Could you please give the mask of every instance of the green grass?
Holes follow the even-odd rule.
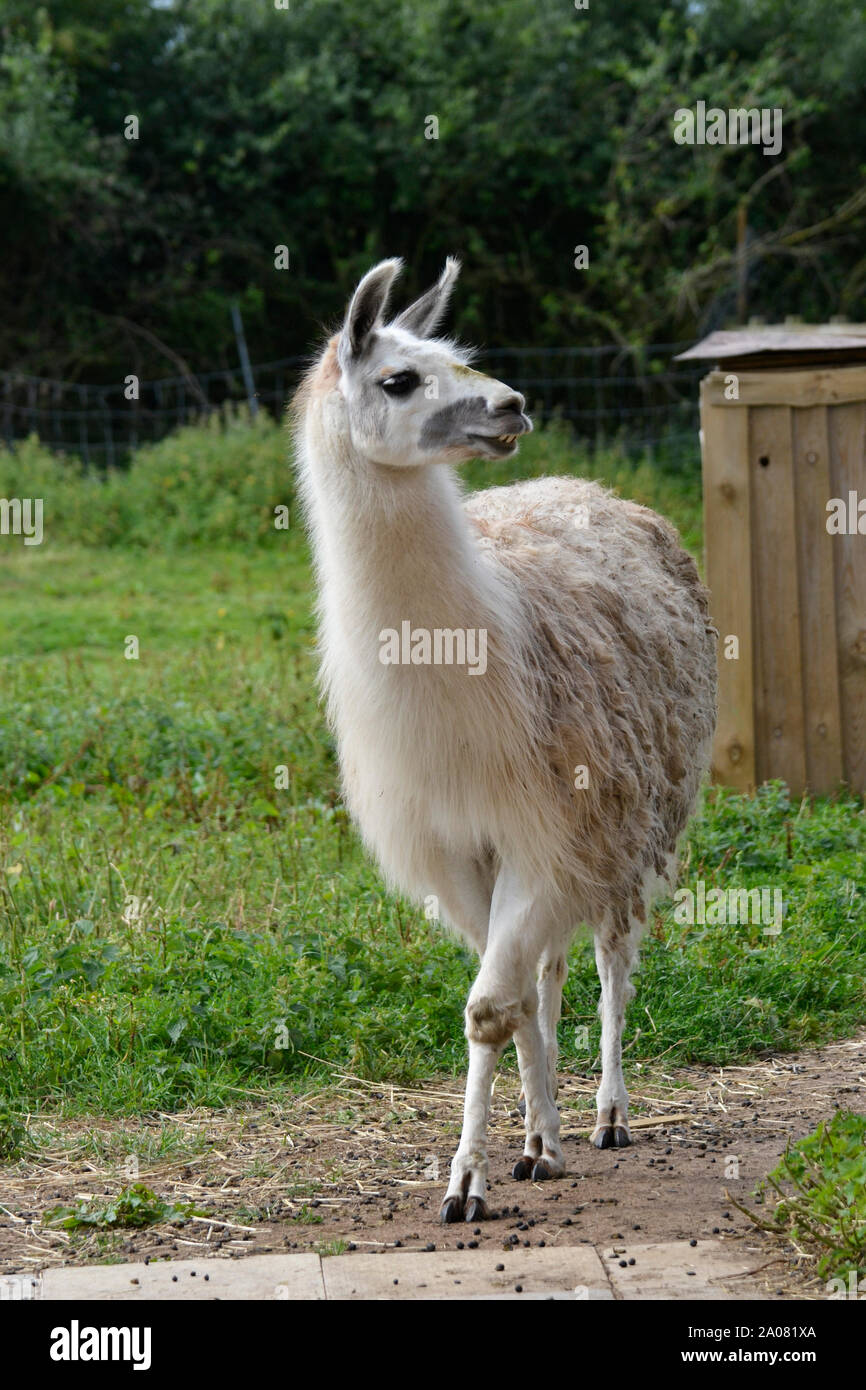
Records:
[[[474,969],[470,953],[384,889],[339,806],[334,750],[315,700],[309,559],[296,514],[284,432],[274,424],[232,421],[225,430],[188,429],[137,456],[130,471],[104,480],[74,474],[33,443],[13,458],[0,452],[0,496],[44,496],[46,541],[38,548],[0,537],[0,1132],[20,1144],[15,1116],[30,1111],[115,1114],[233,1103],[252,1092],[278,1097],[301,1088],[332,1062],[369,1076],[408,1080],[463,1067],[462,1008]],[[791,804],[783,787],[770,785],[756,799],[709,793],[688,835],[682,882],[781,888],[787,913],[778,938],[755,926],[684,926],[660,903],[648,936],[628,1023],[628,1060],[729,1062],[763,1049],[792,1047],[849,1032],[866,1017],[866,815],[854,797]],[[520,476],[573,471],[593,474],[671,517],[695,552],[700,546],[700,493],[695,475],[629,463],[614,451],[587,461],[560,427],[533,434],[518,459]],[[597,980],[589,944],[575,944],[561,1031],[565,1067],[589,1070],[598,1051]],[[474,487],[516,476],[513,464],[466,470]],[[277,504],[290,507],[291,527],[276,531],[271,522]],[[123,656],[128,636],[139,638],[139,660]],[[287,788],[275,787],[276,768],[287,767]]]

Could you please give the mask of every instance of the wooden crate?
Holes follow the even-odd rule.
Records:
[[[794,793],[830,794],[843,782],[866,793],[866,504],[860,517],[856,505],[866,499],[866,330],[814,330],[763,330],[713,336],[684,356],[714,356],[720,363],[701,383],[701,408],[706,564],[713,619],[719,630],[719,719],[713,754],[713,779],[745,791],[769,779],[782,778]],[[827,528],[831,498],[844,501],[847,531],[832,535]]]

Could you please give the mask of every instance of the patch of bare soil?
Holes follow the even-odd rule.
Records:
[[[0,1179],[0,1269],[4,1273],[32,1272],[57,1264],[243,1255],[262,1252],[477,1248],[489,1252],[515,1246],[615,1245],[709,1237],[744,1242],[764,1295],[817,1296],[811,1262],[789,1246],[761,1233],[735,1207],[727,1194],[754,1208],[753,1189],[786,1149],[840,1107],[862,1112],[866,1106],[866,1032],[858,1038],[745,1066],[682,1068],[667,1074],[659,1065],[631,1073],[633,1147],[599,1152],[588,1143],[596,1078],[563,1077],[560,1092],[568,1176],[546,1183],[516,1182],[510,1170],[522,1150],[522,1125],[516,1110],[519,1082],[514,1074],[500,1073],[493,1095],[488,1203],[496,1219],[476,1225],[439,1225],[438,1212],[460,1126],[463,1088],[453,1078],[410,1090],[338,1074],[325,1090],[300,1098],[290,1112],[261,1101],[242,1110],[149,1117],[138,1122],[31,1120],[40,1142],[39,1157],[6,1170]],[[143,1154],[164,1146],[172,1157],[141,1159],[136,1178],[168,1201],[192,1201],[204,1215],[139,1231],[71,1233],[41,1225],[44,1211],[88,1197],[113,1196],[134,1179],[127,1156],[138,1144]]]

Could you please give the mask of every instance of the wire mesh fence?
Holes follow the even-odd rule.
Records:
[[[533,418],[542,421],[557,417],[570,421],[577,435],[592,449],[615,442],[630,450],[650,450],[663,443],[668,455],[697,456],[698,382],[705,368],[694,364],[673,366],[672,356],[688,344],[672,343],[636,347],[510,348],[480,353],[477,365],[524,393]],[[139,445],[157,441],[181,425],[195,422],[247,397],[240,368],[215,370],[199,374],[96,386],[41,378],[8,371],[0,371],[0,435],[9,448],[33,433],[54,450],[78,456],[86,464],[101,467],[120,466]],[[258,406],[279,417],[309,359],[290,357],[252,367]]]

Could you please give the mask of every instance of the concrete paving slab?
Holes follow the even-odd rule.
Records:
[[[202,1260],[46,1269],[41,1276],[31,1276],[28,1291],[9,1295],[54,1300],[396,1300],[499,1300],[503,1299],[588,1301],[609,1300],[736,1300],[761,1296],[752,1279],[744,1278],[760,1255],[713,1240],[621,1244],[601,1251],[589,1245],[503,1250],[359,1253],[324,1258],[311,1254],[249,1256],[234,1260],[211,1257]]]
[[[587,1301],[614,1301],[614,1296],[610,1289],[599,1289],[576,1290],[561,1290],[545,1292],[472,1295],[466,1301]]]
[[[46,1269],[43,1275],[41,1296],[43,1300],[257,1300],[320,1300],[325,1298],[319,1255],[305,1253],[290,1255],[257,1255],[235,1260],[215,1258],[166,1262]]]
[[[569,1298],[611,1296],[599,1254],[590,1246],[573,1247],[522,1249],[511,1251],[474,1251],[400,1252],[388,1255],[354,1254],[328,1257],[321,1262],[327,1299],[399,1300],[462,1299],[482,1297],[562,1294],[569,1290]]]
[[[756,1294],[753,1282],[740,1277],[754,1266],[755,1261],[750,1262],[747,1253],[732,1248],[719,1241],[701,1240],[694,1246],[687,1241],[664,1242],[631,1245],[626,1243],[605,1249],[602,1253],[605,1268],[618,1297],[628,1300],[643,1299],[684,1300],[725,1300],[754,1298]]]

